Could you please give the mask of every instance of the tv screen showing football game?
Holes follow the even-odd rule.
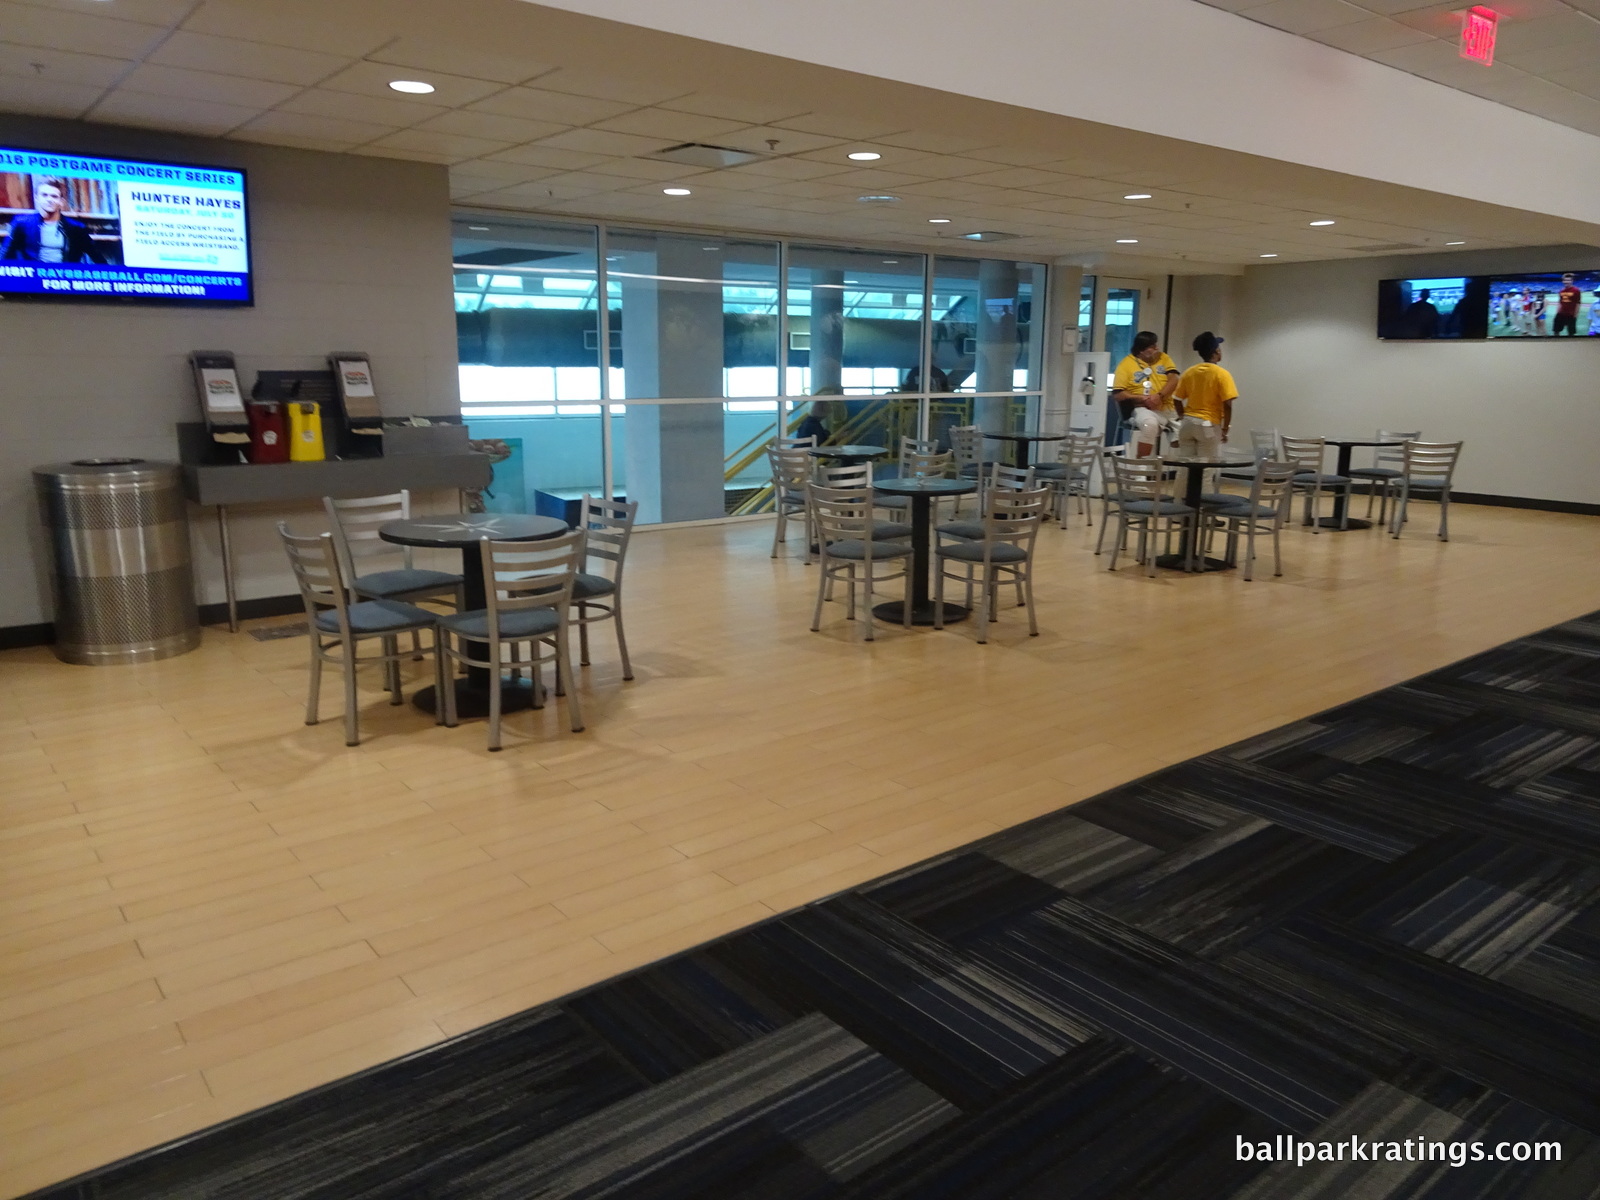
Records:
[[[1482,277],[1439,277],[1432,278],[1383,280],[1380,284],[1379,303],[1379,338],[1395,340],[1477,339],[1486,336],[1484,319],[1487,285]]]
[[[238,170],[0,147],[0,298],[139,302],[161,304],[247,305],[253,302],[245,175]]]
[[[1580,271],[1493,277],[1490,281],[1488,337],[1500,338],[1600,337],[1600,271]]]

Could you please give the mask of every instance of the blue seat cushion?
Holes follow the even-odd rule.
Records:
[[[859,540],[847,540],[830,543],[825,550],[829,557],[864,561],[866,557],[866,544]],[[912,548],[903,542],[897,541],[882,542],[874,541],[872,545],[872,560],[877,561],[891,560],[908,556],[912,553]]]
[[[967,541],[939,547],[938,553],[940,557],[966,562],[983,562],[985,557],[985,543]],[[1007,542],[996,542],[991,545],[989,557],[990,562],[1009,564],[1026,561],[1028,555],[1020,546]]]
[[[602,575],[580,573],[575,576],[573,595],[574,599],[585,599],[615,594],[616,586],[613,580]]]
[[[1449,485],[1439,478],[1435,477],[1424,477],[1420,478],[1414,477],[1407,479],[1402,476],[1395,480],[1396,485],[1407,485],[1412,490],[1425,490],[1442,491]]]
[[[971,540],[980,540],[984,537],[985,527],[983,521],[954,521],[939,525],[936,529],[938,533],[954,537]]]
[[[1218,509],[1215,515],[1228,519],[1242,519],[1251,518],[1259,520],[1272,520],[1277,516],[1278,510],[1270,506],[1260,505],[1252,505],[1235,497],[1236,503]]]
[[[1382,467],[1366,467],[1364,468],[1351,468],[1350,475],[1354,477],[1376,479],[1380,480],[1399,478],[1403,472],[1397,469]]]
[[[1203,506],[1212,507],[1220,507],[1234,504],[1246,498],[1233,493],[1210,492],[1201,494],[1201,502]]]
[[[559,617],[554,609],[546,607],[508,611],[501,614],[499,628],[501,638],[508,640],[534,638],[554,633],[559,625]],[[485,641],[489,635],[489,615],[486,609],[446,615],[439,619],[439,624],[452,633]]]
[[[401,632],[435,626],[439,615],[410,604],[392,600],[366,600],[350,605],[347,610],[350,628],[353,634],[371,634]],[[331,634],[339,634],[339,625],[336,612],[330,609],[317,614],[316,625],[319,631]]]
[[[913,530],[911,526],[906,524],[884,521],[874,521],[872,525],[872,535],[875,542],[900,541],[913,537]]]
[[[382,599],[391,597],[431,592],[442,593],[452,591],[463,583],[462,575],[426,569],[401,568],[357,576],[351,586],[358,595]]]
[[[908,507],[910,503],[910,498],[905,496],[887,495],[875,495],[873,499],[873,506],[877,508],[900,509]]]
[[[1129,514],[1147,516],[1154,514],[1155,502],[1147,500],[1126,501],[1122,506]],[[1193,510],[1185,503],[1170,501],[1162,501],[1160,515],[1165,516],[1176,516],[1192,514]]]

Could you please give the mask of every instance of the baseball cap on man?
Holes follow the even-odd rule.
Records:
[[[1226,340],[1210,331],[1205,331],[1196,337],[1192,344],[1193,350],[1203,358],[1209,358]]]

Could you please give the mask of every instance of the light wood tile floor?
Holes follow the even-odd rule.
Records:
[[[96,669],[59,665],[45,649],[0,654],[0,1193],[10,1196],[449,1037],[1180,761],[1600,606],[1599,525],[1591,518],[1458,506],[1452,544],[1428,536],[1433,507],[1422,505],[1408,538],[1290,531],[1284,579],[1106,573],[1080,523],[1040,541],[1039,639],[1028,639],[1022,613],[1006,609],[985,648],[966,624],[941,633],[883,628],[872,646],[831,605],[821,634],[807,631],[815,574],[793,557],[769,561],[767,524],[646,532],[636,537],[628,581],[637,681],[624,685],[604,626],[583,698],[590,731],[572,736],[556,708],[510,719],[505,753],[486,753],[482,722],[441,730],[364,682],[364,745],[343,747],[335,675],[325,690],[325,723],[304,727],[305,641],[262,642],[209,629],[198,653],[150,666]]]

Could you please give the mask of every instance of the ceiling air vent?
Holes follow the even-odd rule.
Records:
[[[1426,245],[1409,243],[1388,243],[1386,244],[1370,244],[1354,246],[1354,249],[1366,252],[1395,252],[1428,249]]]
[[[1013,233],[997,231],[986,231],[976,231],[960,235],[963,239],[981,242],[993,242],[1017,239],[1020,235]]]
[[[730,148],[698,143],[684,143],[654,153],[646,157],[692,166],[715,169],[733,167],[750,163],[767,157],[761,154]]]

